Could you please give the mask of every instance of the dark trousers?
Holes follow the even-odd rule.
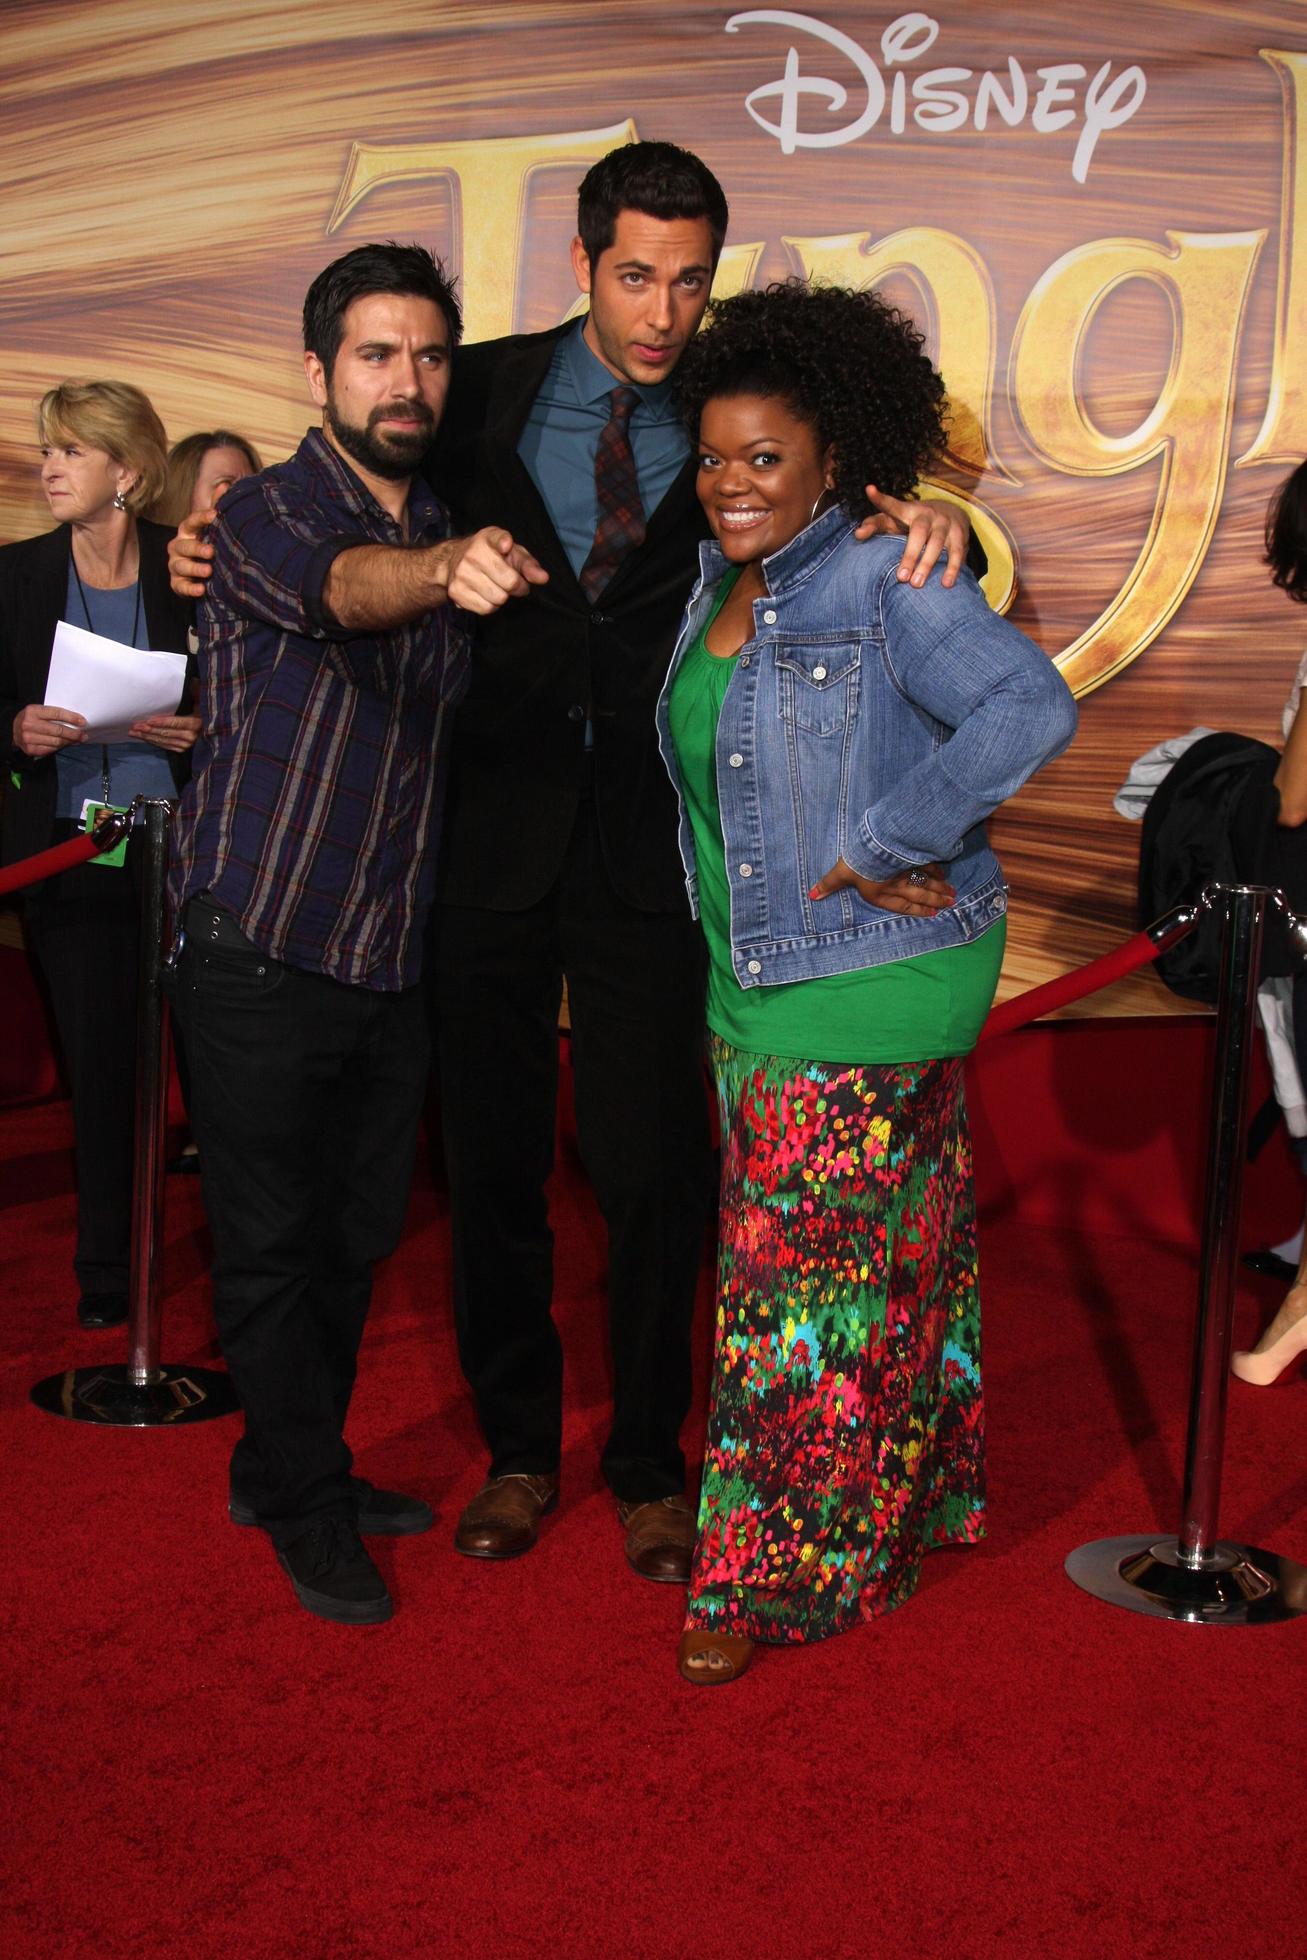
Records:
[[[77,1188],[77,1240],[73,1266],[82,1293],[126,1291],[129,1283],[134,1127],[139,915],[136,879],[142,845],[140,831],[130,838],[127,866],[81,865],[41,884],[25,901],[25,932],[48,993],[70,1088],[74,1121]],[[60,835],[72,835],[75,825],[60,826]]]
[[[285,967],[251,948],[211,946],[190,926],[172,988],[191,1073],[191,1112],[214,1247],[214,1313],[224,1355],[245,1415],[246,1431],[232,1458],[232,1493],[251,1507],[277,1542],[285,1543],[316,1518],[356,1514],[344,1430],[375,1265],[397,1245],[404,1219],[428,1060],[428,1037],[420,989],[384,994]]]
[[[704,957],[700,932],[690,917],[641,913],[616,896],[605,868],[593,803],[585,799],[558,883],[539,904],[519,913],[444,906],[435,919],[434,979],[444,1141],[451,1193],[455,1316],[462,1364],[492,1453],[491,1474],[554,1471],[560,1459],[562,1353],[551,1314],[552,1248],[545,1193],[554,1155],[561,981],[568,983],[579,1148],[608,1227],[613,1419],[601,1466],[617,1498],[639,1503],[683,1490],[685,1464],[678,1439],[691,1391],[690,1330],[711,1176],[703,1063]]]

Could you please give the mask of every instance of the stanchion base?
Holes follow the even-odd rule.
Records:
[[[1180,1561],[1177,1538],[1147,1535],[1114,1538],[1088,1543],[1074,1550],[1065,1561],[1066,1574],[1083,1590],[1111,1604],[1154,1617],[1217,1625],[1266,1624],[1285,1620],[1307,1613],[1307,1568],[1275,1553],[1221,1541],[1208,1562],[1198,1569]]]
[[[144,1386],[131,1382],[127,1365],[73,1368],[39,1381],[31,1391],[31,1401],[43,1411],[77,1421],[107,1426],[142,1428],[176,1426],[233,1414],[239,1406],[228,1375],[220,1371],[190,1366],[160,1366],[155,1379]]]

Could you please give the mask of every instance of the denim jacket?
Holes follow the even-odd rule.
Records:
[[[903,539],[882,535],[860,544],[845,512],[828,512],[762,564],[768,596],[753,603],[754,633],[735,661],[716,733],[717,783],[730,892],[732,961],[741,988],[789,982],[865,968],[963,943],[989,927],[1006,910],[1006,886],[983,829],[984,819],[1073,737],[1077,716],[1073,698],[1050,659],[1015,627],[990,611],[968,570],[947,590],[937,567],[921,590],[897,581]],[[927,861],[947,863],[956,903],[933,917],[909,917],[870,905],[852,888],[814,902],[808,891],[842,856],[859,875],[879,882]],[[708,540],[658,705],[659,750],[681,796],[667,710],[673,677],[708,616],[727,562],[717,543]],[[698,911],[694,843],[682,795],[679,842],[692,909]]]

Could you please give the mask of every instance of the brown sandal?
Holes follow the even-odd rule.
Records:
[[[744,1672],[752,1659],[755,1643],[747,1637],[698,1629],[687,1629],[681,1636],[678,1649],[678,1669],[683,1678],[696,1685],[719,1685],[735,1680]],[[711,1664],[706,1658],[709,1654],[721,1657],[718,1665]],[[703,1656],[703,1665],[695,1664]]]

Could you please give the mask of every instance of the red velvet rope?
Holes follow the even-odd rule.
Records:
[[[1082,967],[1008,1000],[990,1013],[978,1039],[984,1041],[1016,1029],[1060,1007],[1103,988],[1153,960],[1180,934],[1160,940],[1142,930],[1108,953]],[[63,871],[90,858],[119,841],[116,831],[105,825],[99,835],[79,836],[0,871],[0,896]]]
[[[990,1012],[978,1040],[984,1041],[1016,1029],[1062,1006],[1091,994],[1156,959],[1165,947],[1145,931],[1140,931],[1111,951],[1086,965],[1006,1001]]]
[[[94,835],[80,835],[0,870],[0,896],[59,873],[98,854],[100,848]],[[117,839],[111,836],[107,841],[110,848]]]

